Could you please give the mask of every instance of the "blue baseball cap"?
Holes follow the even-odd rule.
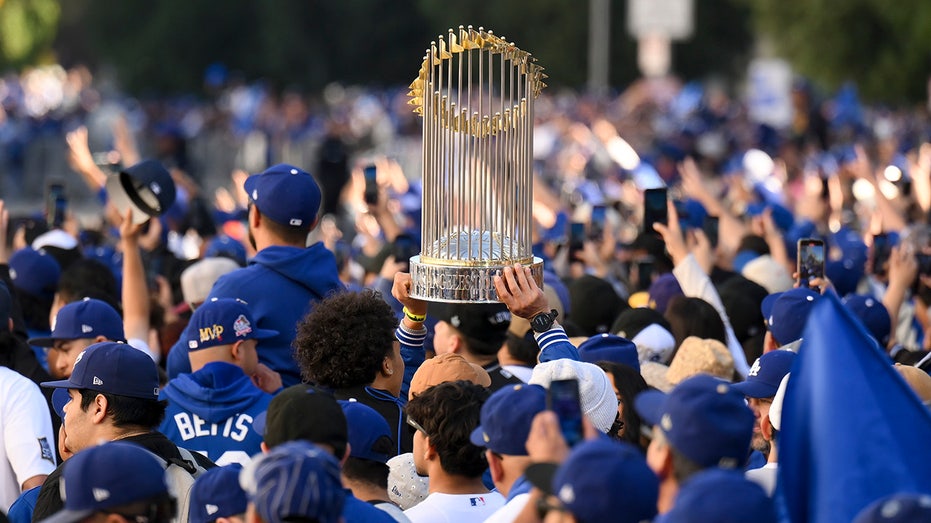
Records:
[[[518,456],[528,455],[525,445],[528,437],[533,419],[540,412],[546,409],[546,389],[539,385],[516,384],[494,391],[482,406],[480,414],[480,425],[471,433],[470,440],[474,445],[486,448],[500,454]]]
[[[820,295],[808,288],[800,287],[780,293],[771,294],[764,298],[761,305],[761,311],[768,327],[774,339],[781,345],[786,345],[802,338],[802,334],[810,312],[815,303],[820,299]]]
[[[49,388],[85,389],[117,395],[158,401],[159,391],[158,369],[154,361],[145,353],[126,344],[111,342],[101,342],[89,346],[77,356],[71,375],[68,379],[55,381],[42,382],[41,386]]]
[[[787,350],[776,350],[764,354],[755,361],[749,370],[746,381],[730,386],[745,396],[753,398],[771,398],[775,396],[783,377],[788,374],[795,359],[797,353]]]
[[[531,483],[548,494],[556,496],[564,507],[579,521],[610,521],[618,523],[635,523],[652,520],[656,516],[659,482],[657,477],[649,468],[641,452],[628,443],[599,438],[578,444],[571,452],[564,464],[538,463],[528,466],[525,475]]]
[[[57,388],[53,390],[51,401],[52,406],[55,413],[60,419],[64,419],[65,415],[64,412],[64,408],[71,399],[67,389],[61,388]]]
[[[80,521],[96,512],[168,495],[169,491],[164,467],[153,454],[141,447],[131,443],[115,441],[86,449],[76,454],[63,464],[61,486],[64,509],[43,520],[43,523],[71,523]]]
[[[752,521],[756,523],[777,523],[775,504],[759,485],[745,478],[742,472],[727,469],[711,468],[692,476],[682,485],[671,510],[663,516],[666,523],[702,523],[716,521]]]
[[[127,209],[133,208],[133,222],[138,224],[143,223],[150,218],[162,215],[174,204],[177,194],[174,182],[168,170],[159,162],[155,160],[144,160],[108,177],[106,184],[107,196],[119,211],[121,215],[125,215]]]
[[[225,234],[219,234],[210,240],[204,253],[204,258],[219,257],[221,256],[229,258],[235,261],[241,266],[245,266],[247,253],[242,243]]]
[[[239,341],[254,339],[264,339],[277,336],[279,332],[272,330],[258,328],[246,303],[239,299],[227,298],[213,298],[196,309],[190,320],[188,329],[187,348],[192,351],[204,349],[222,345],[231,345]]]
[[[882,302],[870,296],[862,295],[851,295],[843,300],[844,306],[857,317],[882,347],[885,347],[890,338],[892,328],[890,315]]]
[[[312,176],[304,170],[288,164],[278,164],[267,169],[263,172],[248,177],[244,183],[244,188],[250,199],[265,216],[282,225],[296,227],[310,226],[315,222],[322,198],[320,187]]]
[[[11,279],[15,288],[34,296],[45,299],[52,299],[57,289],[61,271],[58,262],[44,250],[36,250],[30,247],[26,247],[15,252],[9,260],[9,270]]]
[[[676,297],[684,295],[677,279],[672,273],[665,273],[653,281],[648,290],[651,307],[663,313],[665,313],[671,300]]]
[[[771,210],[771,214],[774,224],[783,232],[788,231],[794,224],[794,217],[790,211],[782,205],[774,203],[752,203],[746,207],[746,215],[752,217],[762,215],[767,208]]]
[[[640,371],[639,357],[636,344],[625,338],[612,334],[604,333],[589,338],[579,345],[578,349],[581,360],[590,363],[596,363],[600,361],[608,361],[614,363],[626,365]]]
[[[636,397],[634,403],[636,410],[647,423],[659,427],[664,433],[670,444],[687,458],[704,467],[738,468],[742,466],[748,457],[755,417],[747,405],[742,394],[732,389],[729,383],[706,374],[699,374],[683,381],[668,394],[653,390],[644,391]]]
[[[123,321],[118,312],[110,305],[103,301],[86,297],[81,300],[67,304],[57,311],[51,334],[47,337],[29,339],[29,344],[40,347],[52,347],[58,340],[92,339],[102,336],[110,341],[125,342]]]
[[[247,497],[239,482],[239,476],[244,468],[239,464],[235,463],[226,466],[212,468],[197,477],[190,491],[189,510],[189,523],[209,523],[218,519],[244,514],[247,507]]]
[[[897,493],[878,499],[860,511],[851,523],[911,523],[919,521],[931,521],[931,495],[916,493]]]
[[[350,457],[369,460],[385,464],[394,453],[394,445],[391,431],[385,418],[372,408],[353,399],[354,400],[339,400],[338,402],[346,418],[348,433],[348,440],[350,447]]]
[[[314,520],[324,523],[336,523],[340,520],[345,502],[346,494],[341,482],[339,461],[322,449],[306,441],[291,441],[280,445],[253,461],[240,476],[240,483],[265,523],[281,523],[292,518]]]

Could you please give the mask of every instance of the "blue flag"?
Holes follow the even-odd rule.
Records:
[[[849,523],[860,510],[876,499],[897,492],[931,493],[931,414],[891,364],[888,358],[835,296],[825,296],[811,311],[804,333],[804,340],[791,373],[783,407],[782,428],[778,442],[779,464],[779,488],[783,491],[791,523]]]

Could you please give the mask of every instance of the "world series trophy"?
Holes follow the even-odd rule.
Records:
[[[543,260],[532,255],[532,146],[534,115],[534,100],[545,86],[543,69],[531,55],[488,30],[459,27],[458,32],[451,29],[427,50],[417,78],[410,84],[409,103],[423,118],[423,210],[421,253],[410,260],[412,283],[411,296],[430,301],[486,303],[499,301],[492,278],[501,268],[518,263],[531,267],[533,277],[542,289]]]

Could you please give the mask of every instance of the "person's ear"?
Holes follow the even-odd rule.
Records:
[[[240,340],[231,345],[231,355],[233,360],[238,363],[242,360],[242,355],[241,346],[244,340]]]
[[[383,375],[388,376],[392,376],[395,372],[393,367],[392,358],[391,356],[387,356],[383,359],[381,371]]]
[[[99,424],[106,418],[109,404],[107,398],[102,394],[97,394],[88,409],[88,413],[91,415],[91,419],[94,423]]]
[[[773,337],[771,331],[767,330],[764,336],[763,347],[763,354],[774,351],[778,349],[775,339]]]
[[[270,450],[270,449],[264,440],[260,444],[260,449],[263,454],[267,454]]]
[[[768,414],[767,414],[762,417],[760,421],[761,433],[762,437],[767,441],[772,441],[773,437],[773,432],[774,428],[772,425],[770,418]]]
[[[662,465],[658,477],[662,480],[673,476],[673,455],[670,447],[668,444],[658,451],[662,453],[661,460]]]
[[[253,228],[261,225],[261,214],[258,209],[254,204],[250,206],[250,211],[248,217],[249,225]]]
[[[425,461],[432,461],[438,459],[438,454],[435,448],[430,440],[430,437],[425,435],[424,455]]]
[[[501,460],[490,450],[486,450],[486,459],[489,465],[489,469],[493,483],[498,483],[503,479],[504,471]]]
[[[102,335],[99,335],[94,338],[94,343],[98,343],[110,341],[106,337]]]
[[[345,450],[343,455],[340,461],[340,464],[341,470],[350,456],[351,452],[351,447],[350,443],[347,442]]]

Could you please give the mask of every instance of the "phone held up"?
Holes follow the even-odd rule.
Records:
[[[655,223],[667,224],[668,220],[667,197],[667,188],[659,188],[655,189],[648,189],[644,191],[644,207],[643,232],[654,232],[653,225]]]
[[[568,446],[572,447],[583,440],[583,423],[578,380],[574,379],[556,380],[551,383],[547,393],[547,408],[555,413],[559,421],[559,426]]]
[[[59,182],[52,182],[47,185],[46,196],[46,204],[45,213],[49,229],[61,228],[64,223],[66,216],[68,200],[65,194],[65,187],[63,183]]]
[[[806,238],[798,239],[797,248],[797,266],[798,282],[800,287],[811,287],[810,281],[816,278],[823,279],[825,262],[824,251],[824,243],[821,239]]]
[[[363,170],[365,182],[364,195],[364,200],[367,205],[377,205],[379,193],[377,182],[377,170],[375,164],[369,164],[364,167]]]

